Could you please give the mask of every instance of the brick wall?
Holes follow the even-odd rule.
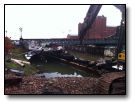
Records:
[[[99,39],[104,38],[111,35],[115,34],[116,30],[116,27],[110,27],[106,26],[106,17],[102,16],[97,16],[96,19],[92,25],[90,29],[88,29],[84,38],[85,39]],[[78,32],[81,30],[82,26],[82,25],[80,22],[78,25]]]
[[[72,35],[68,34],[67,37],[67,39],[79,39],[78,36],[79,35]]]

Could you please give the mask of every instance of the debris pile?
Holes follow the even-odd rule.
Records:
[[[48,79],[39,77],[30,76],[26,77],[23,77],[21,82],[16,86],[17,85],[5,87],[5,94],[95,94],[99,92],[97,90],[96,92],[98,80],[97,78],[91,78],[87,77],[77,78],[70,77],[66,78],[65,77],[61,78],[50,78]]]

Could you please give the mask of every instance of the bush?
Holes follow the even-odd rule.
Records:
[[[5,54],[8,55],[11,53],[11,49],[13,49],[13,45],[10,38],[9,37],[5,37]]]

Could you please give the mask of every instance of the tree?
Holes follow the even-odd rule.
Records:
[[[8,55],[9,55],[13,47],[13,45],[10,38],[6,36],[5,39],[5,54]]]

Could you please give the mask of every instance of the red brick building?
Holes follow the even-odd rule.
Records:
[[[107,37],[115,34],[116,30],[116,27],[114,27],[106,26],[106,17],[102,16],[97,16],[96,19],[92,25],[90,29],[88,29],[86,34],[84,38],[85,39],[99,39]],[[85,25],[82,23],[79,23],[78,26],[78,33],[82,27],[82,24]],[[89,17],[85,17],[84,22],[87,18]]]
[[[67,37],[67,39],[79,39],[78,35],[74,35],[68,34]]]

